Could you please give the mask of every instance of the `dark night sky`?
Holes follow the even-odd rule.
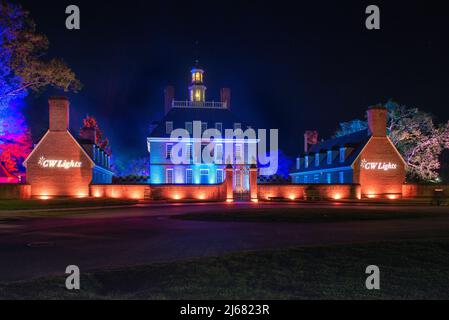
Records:
[[[421,108],[434,114],[440,122],[449,119],[449,14],[440,1],[390,1],[386,3],[375,1],[303,1],[287,2],[237,1],[185,1],[180,3],[164,1],[143,1],[21,0],[36,22],[40,31],[48,36],[51,44],[50,55],[62,57],[77,74],[85,88],[78,94],[70,96],[72,103],[72,128],[79,129],[82,117],[88,113],[96,116],[112,144],[114,154],[119,157],[145,156],[149,123],[162,117],[164,85],[174,84],[177,100],[186,100],[190,69],[195,58],[194,42],[200,41],[200,63],[206,71],[207,96],[209,100],[219,100],[219,87],[228,86],[232,89],[233,110],[243,119],[261,128],[280,128],[280,147],[293,156],[302,149],[302,135],[305,129],[317,129],[323,139],[332,134],[340,122],[363,117],[366,107],[392,98],[400,103]],[[47,97],[58,92],[48,90],[37,97],[30,98],[26,111],[36,139],[47,127]],[[365,30],[365,9],[368,4],[379,4],[381,11],[381,31]],[[81,9],[81,31],[65,30],[65,6],[76,3]]]

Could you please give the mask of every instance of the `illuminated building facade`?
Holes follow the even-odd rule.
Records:
[[[368,129],[314,144],[309,149],[306,142],[304,154],[296,159],[296,172],[291,174],[293,183],[300,184],[360,184],[362,196],[370,198],[383,197],[393,198],[402,196],[402,186],[405,181],[405,175],[406,163],[387,135],[387,111],[384,107],[376,106],[371,108],[367,111],[368,119]]]
[[[191,69],[191,83],[189,87],[189,101],[174,101],[174,87],[166,87],[165,92],[165,117],[152,126],[150,136],[146,139],[150,158],[150,184],[169,184],[200,185],[220,184],[224,182],[226,165],[232,163],[233,171],[233,180],[234,190],[244,192],[249,190],[250,164],[256,163],[256,159],[250,159],[248,150],[251,143],[257,144],[255,139],[229,139],[225,137],[225,129],[245,131],[249,127],[240,121],[231,110],[231,99],[230,89],[224,87],[220,91],[220,102],[206,101],[206,87],[204,83],[204,70],[198,67]],[[172,133],[175,129],[184,129],[190,137],[182,141],[187,151],[187,161],[176,164],[172,161],[172,150],[176,141],[170,138]],[[221,138],[214,138],[210,155],[214,159],[213,163],[205,162],[201,156],[206,146],[212,140],[203,135],[209,129],[214,129],[221,134]],[[224,152],[230,148],[232,152],[230,155]]]
[[[95,144],[95,133],[94,129],[84,131],[81,138],[75,138],[69,130],[69,101],[64,97],[49,99],[49,129],[24,162],[27,172],[27,183],[31,185],[31,196],[45,198],[56,196],[68,196],[81,197],[90,196],[90,183],[111,183],[113,174],[110,168],[110,159],[108,154]]]

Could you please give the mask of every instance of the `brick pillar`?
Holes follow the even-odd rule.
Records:
[[[231,107],[231,90],[228,88],[221,88],[220,91],[220,99],[222,103],[226,103],[226,106],[230,111]]]
[[[257,182],[258,172],[257,166],[254,164],[252,164],[250,168],[250,175],[249,179],[250,179],[249,183],[250,187],[250,193],[251,201],[256,202],[258,201],[258,186]]]
[[[369,108],[367,112],[368,124],[369,129],[373,137],[385,137],[386,135],[386,127],[387,123],[388,111],[385,107],[381,106],[374,106]]]
[[[49,131],[66,131],[69,126],[69,100],[65,97],[51,97],[49,100]]]
[[[233,201],[233,169],[232,165],[228,164],[226,167],[225,171],[226,173],[226,201],[231,202]]]
[[[164,91],[164,111],[165,115],[171,110],[173,101],[174,99],[174,87],[172,86],[167,86]]]

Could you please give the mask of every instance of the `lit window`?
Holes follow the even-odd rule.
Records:
[[[241,161],[242,159],[242,145],[240,144],[236,144],[235,147],[235,155],[236,161]]]
[[[195,90],[195,101],[201,101],[201,91],[199,90]]]
[[[171,159],[171,155],[173,146],[173,144],[166,144],[166,159]]]
[[[200,178],[201,184],[208,184],[209,182],[209,169],[201,169],[200,172]]]
[[[331,173],[327,173],[326,175],[326,179],[328,184],[331,184]]]
[[[219,161],[221,161],[223,157],[223,146],[222,144],[218,144],[216,145],[215,146],[215,158],[216,162]]]
[[[339,183],[343,184],[344,182],[344,172],[342,171],[340,172],[339,173]]]
[[[225,180],[224,179],[223,173],[224,173],[222,169],[217,169],[216,175],[217,173],[216,182],[217,183],[221,183]]]
[[[216,123],[215,124],[215,129],[219,131],[221,134],[222,132],[222,123],[220,122]]]
[[[300,168],[300,160],[299,156],[296,160],[296,169],[299,170]]]
[[[185,122],[185,128],[191,136],[191,133],[192,135],[193,129],[192,122]]]
[[[332,164],[332,151],[327,151],[327,164]]]
[[[173,184],[174,178],[173,173],[173,169],[166,169],[166,184]]]
[[[304,183],[308,183],[308,177],[306,174],[304,177]]]
[[[192,169],[186,169],[186,184],[193,184],[193,176]]]
[[[166,124],[166,132],[167,134],[171,134],[171,133],[173,130],[173,122],[169,121],[167,121]]]
[[[346,148],[342,147],[341,149],[340,147],[340,153],[339,158],[340,156],[340,162],[344,162],[345,160],[345,154]]]
[[[189,160],[188,163],[190,163],[190,160],[193,159],[193,147],[191,143],[187,144],[187,159]]]
[[[305,156],[305,168],[308,168],[308,163],[309,165],[308,161],[309,163],[308,159],[309,161],[309,156]]]
[[[315,166],[319,166],[320,158],[320,157],[319,153],[316,153],[315,156]]]

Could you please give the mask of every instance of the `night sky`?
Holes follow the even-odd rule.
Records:
[[[306,129],[318,129],[321,138],[328,138],[337,128],[339,122],[363,117],[367,107],[391,98],[402,104],[418,107],[435,115],[438,122],[449,120],[449,12],[443,6],[444,1],[390,1],[386,3],[375,1],[302,1],[288,2],[236,1],[194,1],[172,2],[143,1],[20,0],[25,8],[29,10],[40,31],[48,36],[51,45],[49,55],[63,58],[76,73],[85,87],[79,94],[71,94],[71,127],[77,132],[86,113],[95,115],[111,142],[114,155],[121,158],[147,156],[146,142],[149,124],[163,117],[163,87],[174,84],[176,100],[186,100],[190,69],[196,60],[195,42],[199,41],[200,64],[206,70],[207,100],[219,100],[219,88],[226,86],[232,89],[232,108],[243,120],[261,128],[278,128],[280,132],[280,148],[293,157],[303,149],[302,135]],[[38,96],[30,97],[25,111],[35,139],[39,138],[48,126],[47,97],[61,92],[49,89]],[[365,7],[370,4],[378,4],[381,10],[381,31],[368,31],[365,27]],[[81,12],[81,31],[65,30],[65,7],[71,4],[79,5]]]

